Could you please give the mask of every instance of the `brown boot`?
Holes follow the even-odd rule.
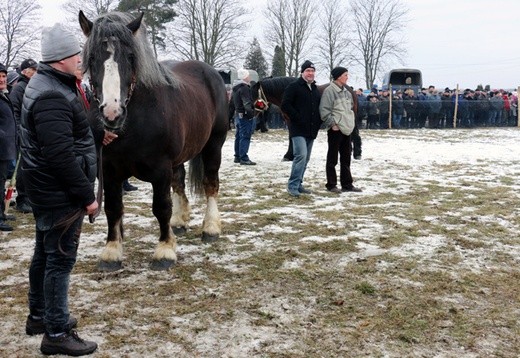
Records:
[[[63,354],[73,356],[81,356],[93,353],[97,348],[97,343],[90,341],[83,341],[78,335],[76,331],[72,330],[69,333],[65,333],[58,337],[51,337],[46,333],[43,337],[40,349],[43,354],[48,355]]]

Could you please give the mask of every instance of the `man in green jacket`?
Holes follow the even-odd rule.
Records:
[[[348,78],[348,70],[343,67],[335,67],[331,72],[332,81],[330,86],[326,88],[322,96],[320,104],[320,115],[325,124],[328,129],[328,150],[326,164],[326,172],[327,180],[326,187],[328,191],[335,193],[339,193],[347,191],[356,192],[361,192],[361,189],[354,187],[350,169],[352,148],[351,135],[355,126],[355,114],[353,108],[353,99],[351,93],[345,88]],[[341,190],[337,186],[337,176],[335,168],[338,162],[338,152],[340,156],[340,178]]]

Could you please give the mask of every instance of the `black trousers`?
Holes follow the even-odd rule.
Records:
[[[338,156],[339,154],[340,166],[340,183],[342,189],[351,189],[353,186],[353,181],[350,169],[352,147],[351,136],[344,135],[340,130],[336,131],[329,129],[327,133],[328,139],[328,148],[326,164],[326,175],[327,179],[326,188],[329,190],[337,186],[337,179],[336,166],[338,163]]]

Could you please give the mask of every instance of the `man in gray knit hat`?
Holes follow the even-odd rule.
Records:
[[[40,348],[43,354],[63,354],[77,356],[90,354],[97,349],[97,343],[83,340],[73,330],[78,320],[68,313],[68,293],[70,274],[75,263],[84,214],[94,214],[98,207],[94,192],[94,183],[97,170],[95,143],[82,103],[77,94],[75,71],[80,63],[80,45],[75,36],[60,25],[43,29],[41,44],[42,60],[39,64],[37,72],[28,83],[23,100],[21,116],[21,136],[22,168],[28,197],[32,206],[36,224],[34,253],[29,271],[29,315],[26,322],[26,333],[32,335],[44,333]],[[62,225],[66,220],[71,225]]]

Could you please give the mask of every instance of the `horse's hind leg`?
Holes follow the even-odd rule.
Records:
[[[170,226],[170,220],[172,213],[172,204],[170,192],[171,180],[171,169],[168,167],[168,171],[164,171],[157,175],[157,179],[152,183],[153,189],[153,212],[158,220],[160,228],[160,238],[152,259],[151,266],[152,270],[166,270],[173,266],[177,260],[176,251],[176,238]]]
[[[178,236],[183,235],[186,233],[190,217],[190,208],[188,200],[185,193],[185,176],[186,174],[184,165],[181,165],[173,168],[172,189],[173,192],[172,197],[172,215],[170,220],[170,224],[173,230],[174,234]]]
[[[215,145],[206,147],[202,155],[202,159],[204,164],[204,179],[203,184],[205,193],[207,200],[207,206],[205,216],[203,222],[203,229],[202,242],[211,242],[215,241],[219,238],[221,231],[221,219],[217,203],[219,187],[219,178],[218,173],[221,162],[221,145],[215,144]]]

